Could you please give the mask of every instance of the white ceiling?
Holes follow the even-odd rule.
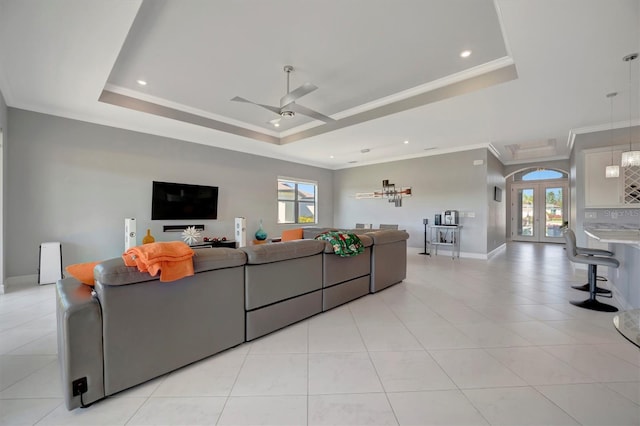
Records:
[[[640,0],[242,0],[152,0],[94,0],[0,0],[0,89],[10,106],[334,169],[479,147],[493,147],[504,164],[568,158],[570,141],[611,126],[608,93],[614,91],[614,128],[638,123],[640,92],[638,59],[626,64],[622,56],[640,50]],[[291,90],[309,81],[319,87],[295,102],[336,119],[330,125],[298,115],[277,128],[267,123],[278,115],[259,106],[229,101],[235,96],[276,107],[286,91],[284,65],[292,64]],[[473,52],[469,58],[460,58],[459,53],[467,48]],[[147,80],[148,86],[138,86],[137,79]]]

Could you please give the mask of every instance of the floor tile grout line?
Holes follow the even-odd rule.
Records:
[[[237,372],[233,383],[230,387],[229,391],[226,397],[215,424],[218,425],[223,415],[228,402],[231,397],[231,395],[240,375],[243,368],[249,355],[251,348],[248,348],[244,355],[242,362]],[[247,343],[247,342],[241,344],[234,348],[229,349],[233,350]]]

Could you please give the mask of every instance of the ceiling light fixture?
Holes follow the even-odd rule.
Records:
[[[137,84],[141,86],[146,86],[147,84],[147,82],[145,80],[139,79],[135,81],[137,82]]]
[[[460,57],[465,58],[469,57],[471,55],[472,51],[470,50],[465,50],[460,53]]]
[[[613,99],[617,94],[617,92],[613,92],[606,95],[606,97],[610,99],[610,120],[609,139],[609,143],[611,147],[611,165],[606,166],[605,173],[606,178],[619,178],[619,166],[613,164],[613,139],[612,135],[613,131]]]
[[[623,61],[629,62],[629,129],[629,151],[622,153],[621,164],[622,167],[640,166],[640,151],[636,151],[632,150],[632,110],[631,112],[632,104],[632,65],[631,61],[635,60],[638,56],[638,53],[633,53],[623,57]]]
[[[410,141],[406,140],[405,139],[404,144],[409,144],[409,142]]]

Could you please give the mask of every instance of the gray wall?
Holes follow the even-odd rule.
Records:
[[[447,209],[458,210],[465,216],[460,218],[463,227],[461,235],[461,249],[463,253],[482,256],[487,254],[488,186],[487,169],[488,150],[484,149],[473,150],[339,170],[334,172],[334,225],[338,227],[352,227],[357,223],[371,223],[376,227],[382,223],[398,224],[401,229],[406,229],[410,235],[408,243],[410,247],[424,247],[424,227],[422,219],[427,218],[433,224],[434,215]],[[383,199],[355,199],[355,193],[380,191],[383,178],[397,185],[412,187],[412,197],[403,199],[403,206],[399,208]],[[492,240],[504,241],[504,225],[496,224],[496,228],[502,226],[502,236],[494,235],[495,229],[491,230]],[[496,164],[491,160],[492,180],[496,178]],[[474,160],[482,160],[482,165],[473,165]],[[474,218],[467,217],[470,212],[475,214]]]
[[[488,204],[487,227],[487,252],[489,253],[505,243],[506,229],[506,207],[508,196],[505,185],[504,171],[504,167],[500,161],[492,154],[488,152],[487,159],[487,196]],[[494,189],[496,186],[502,190],[502,198],[500,202],[494,201]]]
[[[4,285],[7,275],[5,269],[5,237],[4,233],[6,216],[6,203],[4,202],[7,191],[8,184],[7,173],[7,166],[8,156],[7,152],[8,140],[8,110],[2,93],[0,90],[0,130],[2,133],[2,142],[0,145],[0,229],[0,292],[4,291]]]
[[[161,226],[167,224],[204,223],[206,227],[204,235],[233,237],[234,217],[241,216],[247,217],[248,239],[256,232],[260,218],[269,236],[275,236],[289,226],[277,225],[276,180],[279,175],[317,181],[322,196],[318,208],[319,226],[331,226],[333,219],[332,171],[308,166],[119,129],[10,108],[7,117],[11,125],[10,162],[8,166],[8,183],[6,240],[12,245],[6,256],[7,276],[37,274],[38,250],[40,242],[59,241],[63,242],[63,264],[69,264],[121,256],[124,249],[124,217],[136,217],[139,243],[149,227],[157,241],[180,239],[180,233],[164,233]],[[152,180],[219,186],[219,202],[218,221],[150,221]]]

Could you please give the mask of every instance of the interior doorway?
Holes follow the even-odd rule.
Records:
[[[549,242],[563,243],[562,227],[568,219],[568,186],[566,178],[548,181],[524,181],[512,184],[510,195],[511,217],[511,240],[516,241]]]

